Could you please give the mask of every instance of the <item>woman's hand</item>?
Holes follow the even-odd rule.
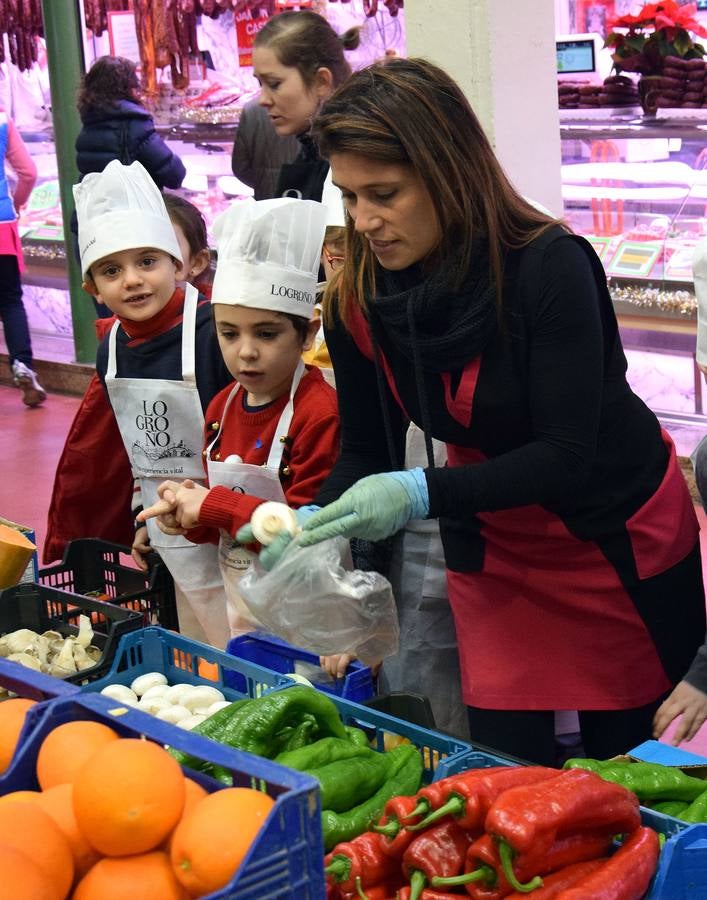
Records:
[[[131,550],[131,557],[138,567],[143,571],[147,572],[148,566],[145,557],[150,553],[151,549],[148,534],[147,526],[142,526],[136,530]]]
[[[429,511],[429,501],[426,477],[421,467],[407,471],[377,474],[363,478],[343,493],[341,497],[308,519],[298,540],[299,546],[308,546],[337,536],[352,537],[373,541],[382,540],[394,534],[405,526],[410,519],[425,518]]]
[[[678,746],[681,742],[691,740],[707,718],[707,694],[689,684],[685,681],[681,681],[655,713],[653,725],[653,736],[658,740],[674,719],[681,715],[682,717],[671,740],[672,746]]]

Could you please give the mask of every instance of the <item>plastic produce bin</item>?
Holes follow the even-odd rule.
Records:
[[[658,869],[649,892],[646,896],[646,900],[664,900],[669,897],[673,900],[699,900],[707,896],[707,824],[697,824],[685,828],[667,841],[662,851]]]
[[[157,627],[150,627],[122,636],[110,667],[99,679],[85,684],[82,689],[87,692],[100,691],[109,684],[130,684],[137,676],[150,672],[162,672],[170,684],[179,683],[205,684],[221,689],[228,699],[236,700],[246,696],[252,698],[257,697],[275,687],[289,685],[294,682],[284,676],[253,663],[238,659],[208,645],[187,639],[176,633]],[[228,686],[229,676],[234,676],[242,690]]]
[[[143,625],[157,624],[169,629],[178,629],[178,623],[173,580],[167,568],[155,553],[150,555],[151,563],[149,572],[145,574],[130,564],[130,548],[98,539],[73,540],[67,545],[62,562],[39,570],[38,580],[42,584],[84,595],[91,595],[119,606],[139,612],[143,615]]]
[[[248,660],[264,667],[283,674],[297,672],[308,678],[317,689],[358,702],[363,702],[374,696],[375,690],[373,678],[370,668],[355,660],[348,666],[344,678],[327,680],[326,676],[319,666],[319,657],[315,654],[293,646],[273,635],[260,632],[253,632],[232,639],[227,646],[227,652],[241,659]],[[234,681],[233,686],[239,689]]]
[[[33,583],[17,585],[0,592],[0,635],[22,628],[26,628],[39,633],[49,630],[55,630],[66,636],[78,634],[79,615],[84,614],[89,618],[94,632],[92,643],[102,650],[102,656],[96,665],[68,677],[63,680],[79,683],[97,676],[107,669],[113,659],[120,637],[141,627],[143,621],[140,613],[104,602],[62,590]]]
[[[28,668],[10,660],[0,658],[0,686],[14,693],[23,698],[41,701],[74,694],[79,691],[79,686]]]
[[[250,786],[254,778],[275,801],[275,805],[235,876],[226,888],[207,895],[209,900],[322,900],[325,896],[319,789],[314,779],[261,758],[220,745],[133,709],[127,709],[106,697],[93,694],[83,694],[37,705],[28,712],[29,727],[21,735],[19,748],[5,775],[0,778],[0,794],[23,789],[34,790],[38,788],[35,773],[37,754],[43,740],[52,729],[68,721],[81,720],[97,721],[110,726],[123,737],[145,737],[162,745],[166,744],[226,768],[232,773],[235,786]],[[215,781],[191,772],[210,792],[221,788]]]

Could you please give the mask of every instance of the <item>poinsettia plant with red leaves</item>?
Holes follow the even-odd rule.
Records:
[[[705,46],[694,41],[693,36],[707,37],[707,30],[696,21],[697,3],[680,5],[674,0],[663,0],[663,2],[645,4],[637,14],[617,17],[610,21],[609,26],[612,30],[607,36],[605,46],[613,49],[612,57],[616,71],[633,71],[644,75],[661,74],[663,66],[665,56],[676,56],[686,59],[701,58],[705,56]]]

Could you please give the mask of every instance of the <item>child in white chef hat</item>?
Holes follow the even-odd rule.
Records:
[[[326,220],[326,209],[318,202],[283,198],[263,201],[237,201],[215,221],[218,257],[211,304],[221,352],[235,383],[217,394],[207,410],[204,454],[209,488],[186,481],[166,480],[158,492],[163,500],[138,516],[144,520],[157,515],[160,527],[168,533],[186,534],[192,541],[219,540],[219,556],[226,592],[231,633],[235,636],[258,627],[239,596],[238,583],[255,555],[234,539],[239,528],[248,523],[255,508],[265,501],[278,500],[296,509],[310,504],[339,454],[339,420],[335,393],[317,367],[304,366],[302,353],[310,348],[319,326],[314,314],[318,273]]]
[[[80,256],[85,289],[114,313],[117,320],[98,348],[97,372],[104,384],[137,483],[132,512],[155,503],[159,485],[168,477],[203,479],[201,449],[205,410],[211,400],[231,379],[219,352],[209,306],[192,285],[178,286],[177,279],[184,277],[179,243],[161,195],[151,176],[138,161],[127,167],[114,160],[100,173],[90,173],[74,188]],[[173,576],[177,594],[177,607],[181,633],[223,647],[229,637],[224,592],[215,547],[194,545],[180,535],[166,535],[152,521],[146,526],[137,522],[132,555],[145,568],[142,556],[147,542],[159,554]]]

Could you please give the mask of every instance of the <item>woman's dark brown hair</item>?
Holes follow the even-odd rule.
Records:
[[[502,169],[477,118],[458,85],[442,69],[422,59],[393,59],[372,65],[352,75],[323,105],[313,124],[312,133],[322,155],[354,153],[377,162],[411,166],[430,193],[443,236],[435,254],[435,264],[446,266],[455,287],[460,287],[468,274],[474,238],[488,238],[491,270],[500,309],[504,254],[507,249],[522,247],[557,221],[536,209],[519,195]],[[346,262],[325,294],[325,317],[331,322],[332,298],[338,294],[337,311],[346,325],[350,322],[351,302],[365,307],[365,299],[374,295],[376,260],[366,239],[355,231],[353,220],[348,216]]]
[[[360,41],[360,27],[354,27],[339,36],[324,17],[309,11],[286,11],[271,18],[255,37],[254,48],[270,48],[283,66],[297,68],[305,85],[311,87],[318,69],[326,68],[332,72],[334,87],[344,82],[351,73],[351,69],[344,56],[344,50],[355,50]]]
[[[137,75],[135,63],[126,58],[114,56],[104,56],[97,59],[89,70],[82,78],[77,99],[78,110],[82,119],[90,112],[109,110],[120,100],[139,102],[140,83]]]

